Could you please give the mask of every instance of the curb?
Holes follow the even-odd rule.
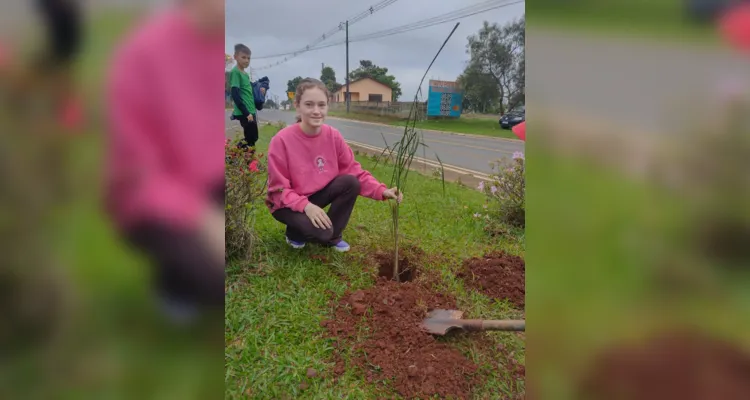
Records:
[[[480,182],[491,180],[488,175],[478,172],[465,169],[447,164],[443,164],[443,170],[444,180],[447,182],[459,183],[467,188],[479,191],[478,186]],[[440,167],[439,163],[415,157],[410,167],[411,170],[427,177],[431,177],[431,172]],[[365,145],[360,143],[347,141],[347,143],[355,154],[367,156],[377,156],[381,155],[384,149],[379,149],[374,146]]]
[[[484,139],[513,142],[520,143],[525,143],[519,139],[503,138],[496,137],[455,132],[434,130],[430,129],[425,129],[419,128],[419,130],[440,134],[451,135]],[[372,122],[346,118],[336,117],[327,116],[326,119],[334,119],[344,121],[351,121],[359,123],[381,126],[389,127],[393,128],[397,128],[397,126],[381,123]]]

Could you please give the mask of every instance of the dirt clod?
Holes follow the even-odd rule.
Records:
[[[364,300],[365,295],[363,291],[359,290],[350,295],[349,297],[352,301],[356,302],[360,302],[363,300]]]
[[[472,258],[465,261],[462,270],[456,275],[465,281],[466,285],[492,298],[501,300],[506,299],[511,303],[522,309],[525,307],[525,263],[522,258],[501,252],[495,252],[484,256]]]
[[[309,378],[313,378],[317,376],[318,374],[316,370],[312,368],[308,368],[307,371],[306,376]]]
[[[580,386],[580,398],[593,398],[630,400],[675,399],[687,400],[710,399],[750,399],[750,354],[729,343],[694,333],[674,332],[669,334],[663,334],[643,344],[619,346],[604,352],[594,361],[590,374],[586,376]]]
[[[352,313],[355,315],[360,316],[365,314],[367,308],[365,304],[359,303],[353,303],[352,306]]]
[[[337,347],[343,351],[337,353],[334,373],[338,376],[351,369],[358,369],[368,382],[391,381],[391,385],[404,399],[431,397],[469,399],[474,386],[480,383],[477,366],[449,344],[439,341],[422,331],[420,324],[430,309],[439,308],[456,309],[455,299],[436,293],[417,282],[398,283],[381,277],[373,288],[354,292],[346,295],[338,302],[333,319],[324,323],[330,337],[339,342],[348,343]],[[349,311],[355,304],[361,304],[372,310],[371,315],[365,320]],[[367,334],[363,340],[358,336],[359,329],[367,326]]]

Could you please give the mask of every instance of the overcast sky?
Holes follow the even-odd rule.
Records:
[[[280,59],[255,59],[258,57],[295,51],[306,46],[347,18],[357,14],[380,1],[378,0],[361,1],[331,0],[279,0],[264,2],[259,7],[258,2],[243,0],[226,0],[226,52],[231,55],[235,44],[244,43],[252,49],[251,67],[259,68],[276,62]],[[362,59],[367,59],[379,66],[386,67],[401,85],[403,93],[399,101],[412,101],[423,72],[456,22],[442,24],[376,39],[350,43],[349,67],[354,70]],[[524,15],[525,3],[519,3],[460,19],[461,24],[434,64],[421,89],[426,100],[427,79],[455,80],[463,70],[468,59],[466,52],[467,37],[478,32],[484,20],[494,23],[505,24]],[[487,1],[483,0],[440,1],[432,0],[400,0],[349,27],[350,38],[423,20]],[[320,78],[321,62],[334,68],[338,82],[343,83],[346,69],[346,52],[344,44],[304,53],[270,69],[254,72],[253,79],[268,75],[271,82],[271,93],[284,98],[287,81],[297,76]],[[332,36],[322,44],[343,40],[345,35],[343,31]]]

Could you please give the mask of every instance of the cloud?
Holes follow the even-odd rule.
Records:
[[[338,0],[319,0],[315,2],[300,0],[271,1],[262,5],[244,0],[226,0],[226,52],[232,54],[234,43],[245,43],[252,49],[253,57],[250,67],[257,68],[277,62],[280,58],[266,59],[255,59],[264,56],[295,51],[306,46],[347,18],[359,13],[377,2],[355,4]],[[403,92],[401,101],[410,101],[415,95],[419,81],[432,58],[456,22],[451,22],[373,40],[350,43],[349,56],[350,70],[356,68],[360,60],[367,59],[382,67],[387,67],[401,84]],[[525,2],[489,11],[459,20],[461,24],[433,66],[427,78],[453,80],[462,72],[468,57],[466,53],[467,37],[477,32],[485,20],[494,23],[505,24],[524,15]],[[350,26],[350,38],[419,21],[486,1],[480,0],[458,2],[437,2],[433,0],[401,0]],[[304,53],[270,69],[256,71],[253,77],[268,76],[271,81],[271,93],[284,97],[287,81],[297,76],[320,78],[321,62],[334,68],[338,81],[343,83],[346,69],[346,53],[344,44]],[[343,31],[333,35],[325,44],[343,40],[345,36]],[[426,93],[426,82],[422,89]]]

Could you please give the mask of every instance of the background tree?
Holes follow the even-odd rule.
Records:
[[[525,57],[523,57],[519,63],[519,65],[514,75],[514,83],[521,89],[516,91],[509,101],[509,106],[512,108],[518,105],[525,105]]]
[[[510,38],[513,45],[514,53],[514,66],[511,81],[516,90],[513,93],[509,101],[509,106],[511,109],[525,104],[525,19],[523,16],[521,19],[505,26],[504,28],[505,32]]]
[[[287,92],[295,92],[297,87],[302,79],[304,79],[300,76],[298,76],[288,81],[287,86]]]
[[[389,86],[392,90],[392,97],[391,101],[397,101],[400,96],[401,96],[402,92],[400,84],[393,75],[388,75],[388,69],[384,67],[379,67],[369,60],[360,60],[360,66],[349,73],[349,79],[352,81],[365,78],[369,78]]]
[[[267,98],[264,105],[264,109],[277,109],[279,108],[277,103],[271,98]]]
[[[468,68],[457,78],[457,83],[461,86],[464,91],[464,99],[463,108],[466,110],[481,113],[497,113],[500,107],[500,95],[495,82],[492,76],[476,68]]]
[[[325,66],[322,68],[320,80],[325,84],[331,95],[339,90],[343,85],[336,82],[336,77],[335,72],[333,68],[329,66]]]
[[[497,24],[489,24],[486,20],[478,33],[468,37],[467,52],[471,57],[462,76],[462,82],[467,88],[475,88],[480,86],[482,82],[487,83],[491,80],[499,98],[499,111],[502,115],[508,110],[524,104],[525,100],[525,16],[501,27]],[[480,100],[484,96],[479,96]]]

